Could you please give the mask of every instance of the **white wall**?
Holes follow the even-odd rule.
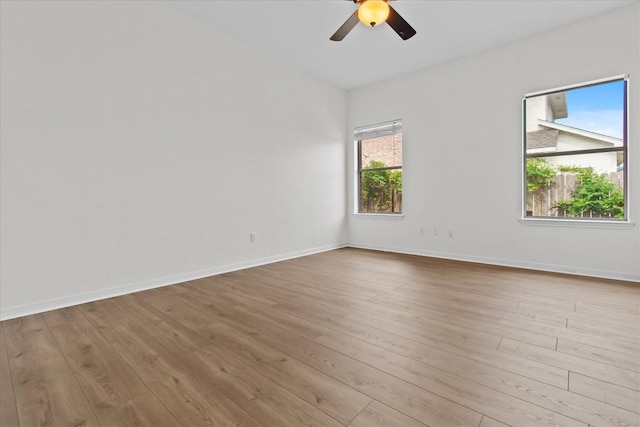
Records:
[[[470,260],[640,280],[640,224],[626,228],[533,227],[520,224],[521,97],[526,93],[624,73],[631,76],[630,183],[631,221],[638,223],[640,210],[640,147],[637,117],[640,82],[640,8],[636,5],[579,24],[354,91],[347,94],[241,45],[223,34],[153,2],[2,1],[0,17],[0,318],[7,318],[335,247],[349,241],[353,245]],[[389,219],[354,216],[353,211],[353,150],[346,129],[398,118],[404,119],[404,218]],[[257,232],[258,243],[248,241],[251,232]]]
[[[349,92],[349,119],[351,128],[398,118],[403,120],[404,162],[403,205],[405,216],[401,219],[374,218],[349,214],[349,240],[352,245],[451,258],[618,278],[640,281],[640,149],[638,115],[640,108],[640,10],[637,4],[577,24],[357,90]],[[616,228],[529,226],[521,223],[521,101],[524,94],[626,73],[630,75],[630,106],[629,161],[630,219],[636,226]],[[349,173],[349,211],[353,212],[353,173]],[[349,147],[349,164],[353,164],[353,149]],[[424,227],[426,235],[419,235],[419,227]],[[439,235],[432,234],[435,226]]]
[[[155,2],[96,1],[92,2],[1,2],[1,117],[1,201],[0,317],[7,318],[263,262],[335,247],[345,243],[345,185],[346,93],[242,46],[228,37]],[[257,243],[250,244],[249,232],[257,232]]]

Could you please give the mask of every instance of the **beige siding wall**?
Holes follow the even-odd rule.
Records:
[[[557,165],[561,165],[587,167],[592,167],[596,173],[607,173],[616,172],[617,168],[617,153],[601,153],[586,155],[566,156],[550,158],[550,163]],[[557,152],[597,148],[603,148],[606,144],[577,135],[573,135],[561,132],[558,139]]]

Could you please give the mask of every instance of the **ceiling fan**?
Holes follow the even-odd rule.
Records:
[[[387,2],[394,0],[352,0],[355,4],[359,5],[358,8],[347,20],[329,39],[333,41],[340,41],[356,26],[359,21],[366,25],[373,27],[385,22],[405,41],[416,34],[416,30],[401,17]]]

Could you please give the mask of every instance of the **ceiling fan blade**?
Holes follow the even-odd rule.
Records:
[[[416,30],[405,20],[389,5],[389,15],[386,21],[397,34],[404,40],[406,40],[412,37],[416,34]]]
[[[345,22],[330,38],[330,40],[335,41],[341,41],[358,23],[359,21],[357,9]]]

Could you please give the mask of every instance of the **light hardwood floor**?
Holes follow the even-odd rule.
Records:
[[[640,286],[635,284],[353,249],[342,249],[302,258],[3,322],[0,329],[0,426],[8,426],[304,426],[482,426],[640,426]]]

